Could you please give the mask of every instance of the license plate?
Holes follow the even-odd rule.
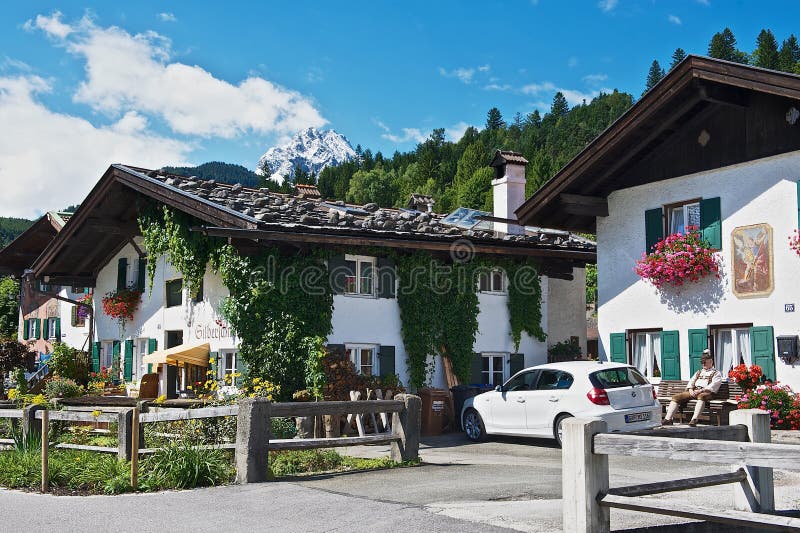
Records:
[[[625,423],[631,423],[650,420],[651,418],[651,412],[642,412],[640,413],[636,413],[625,415]]]

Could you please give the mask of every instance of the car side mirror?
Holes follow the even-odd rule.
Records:
[[[497,385],[494,390],[497,392],[503,392],[503,386],[501,385]]]

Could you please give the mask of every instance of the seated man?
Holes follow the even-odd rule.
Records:
[[[688,425],[692,427],[697,425],[698,419],[707,401],[713,400],[722,383],[722,374],[715,369],[713,359],[709,349],[705,349],[702,354],[701,359],[702,368],[696,372],[687,385],[687,391],[672,396],[667,412],[661,425],[673,425],[672,419],[679,406],[683,406],[691,400],[697,400],[692,418]]]

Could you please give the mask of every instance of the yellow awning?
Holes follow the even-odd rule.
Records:
[[[210,344],[207,343],[192,345],[184,344],[171,348],[154,352],[144,356],[143,363],[156,365],[159,364],[178,365],[182,363],[205,367],[209,367]]]

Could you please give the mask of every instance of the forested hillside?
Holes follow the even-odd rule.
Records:
[[[28,219],[0,217],[0,248],[3,248],[32,225],[34,221],[26,220]]]
[[[162,171],[185,176],[196,176],[203,179],[214,179],[221,182],[228,183],[240,183],[245,186],[250,187],[259,187],[262,181],[262,177],[240,165],[220,162],[208,162],[195,167],[163,167]]]

